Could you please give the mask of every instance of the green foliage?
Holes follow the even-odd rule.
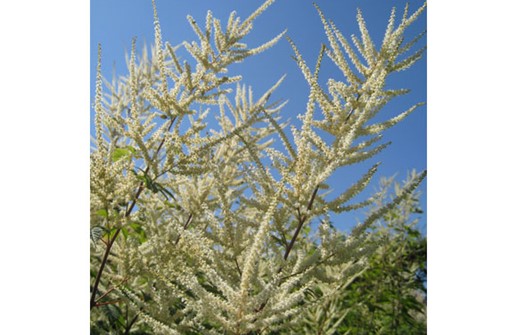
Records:
[[[138,328],[134,326],[140,314],[132,312],[127,304],[120,304],[120,306],[115,304],[111,304],[107,305],[104,305],[92,311],[91,319],[93,320],[90,326],[90,335],[103,335],[107,334],[120,335],[149,335],[153,333],[151,328],[142,323],[138,324]]]
[[[117,148],[113,151],[112,156],[112,158],[113,162],[117,162],[119,160],[125,158],[130,158],[131,155],[136,153],[136,149],[131,146],[127,146],[122,148]]]
[[[426,334],[425,313],[425,280],[426,240],[420,236],[418,232],[407,226],[407,231],[399,233],[406,236],[392,236],[383,250],[372,259],[368,270],[350,286],[343,298],[350,310],[346,319],[340,327],[341,330],[351,330],[351,334]]]
[[[337,295],[330,298],[318,307],[307,310],[302,326],[296,328],[294,333],[303,334],[406,334],[411,335],[426,334],[427,239],[415,227],[418,219],[410,220],[416,214],[421,214],[417,192],[406,196],[402,202],[383,216],[371,233],[374,241],[378,242],[380,246],[369,260],[368,267]],[[381,197],[371,211],[381,206],[386,196],[388,187],[394,179],[383,179],[380,193]],[[401,188],[395,183],[395,194],[399,193]],[[415,174],[411,174],[409,180],[415,178]],[[322,297],[320,288],[318,296]]]

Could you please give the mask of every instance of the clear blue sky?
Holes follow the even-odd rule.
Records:
[[[94,94],[97,43],[101,43],[103,52],[103,76],[112,78],[114,67],[117,74],[127,74],[125,54],[129,52],[132,38],[136,36],[138,48],[153,43],[153,15],[151,1],[103,0],[91,0],[90,48],[91,52],[90,76],[91,98]],[[422,170],[426,168],[426,106],[422,106],[405,120],[385,133],[384,141],[392,141],[391,145],[379,155],[359,165],[342,169],[328,181],[336,193],[353,182],[378,160],[383,162],[370,188],[364,191],[363,196],[370,194],[381,176],[390,176],[397,173],[397,180],[402,180],[410,169]],[[243,82],[252,86],[257,97],[285,73],[287,78],[272,98],[290,100],[282,112],[283,117],[296,122],[295,116],[305,110],[308,88],[299,69],[290,57],[293,53],[288,41],[283,39],[273,48],[230,68],[244,76]],[[290,0],[278,0],[255,21],[254,29],[246,41],[249,46],[256,46],[270,39],[286,28],[307,62],[313,67],[321,44],[327,42],[324,31],[312,1]],[[188,13],[199,22],[204,22],[207,10],[212,10],[214,16],[225,22],[231,10],[236,10],[238,15],[244,19],[260,5],[263,1],[251,0],[244,1],[230,0],[213,1],[207,0],[186,1],[166,0],[156,0],[164,40],[176,45],[185,40],[197,40],[186,19]],[[360,7],[376,46],[380,45],[391,9],[394,5],[401,16],[406,2],[377,0],[368,1],[352,0],[343,1],[321,0],[316,2],[328,18],[334,21],[345,36],[358,33],[355,11]],[[413,90],[406,96],[397,98],[388,104],[380,114],[381,118],[387,119],[419,102],[426,101],[426,56],[410,69],[395,75],[389,83],[397,88],[409,88]],[[355,224],[355,217],[362,213],[333,217],[338,228],[348,229]],[[426,28],[426,12],[407,31],[408,40]],[[337,69],[327,58],[321,70],[321,77],[340,76]],[[422,186],[422,207],[426,212],[426,180]],[[416,10],[424,1],[410,2],[410,12]],[[423,214],[421,227],[425,229],[426,218]],[[418,47],[427,43],[424,38]]]

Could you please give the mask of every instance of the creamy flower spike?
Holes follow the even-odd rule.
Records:
[[[299,323],[305,310],[320,303],[309,294],[318,287],[325,287],[323,300],[351,281],[366,268],[365,260],[378,248],[364,231],[413,192],[425,176],[425,172],[414,177],[391,201],[372,213],[348,235],[338,231],[330,224],[329,214],[355,210],[373,204],[378,197],[374,195],[362,201],[355,200],[371,181],[380,163],[374,162],[358,180],[335,195],[326,183],[338,168],[367,161],[389,145],[381,142],[384,131],[400,122],[418,108],[420,103],[385,121],[371,122],[392,99],[409,91],[386,89],[386,81],[393,72],[407,69],[422,57],[425,47],[400,60],[400,56],[410,50],[422,35],[403,45],[404,32],[424,11],[426,3],[410,16],[407,6],[399,26],[395,21],[395,9],[391,13],[381,46],[374,46],[361,11],[357,14],[360,36],[347,39],[317,6],[315,15],[319,14],[328,42],[319,52],[314,71],[309,67],[295,44],[296,37],[288,38],[298,65],[309,87],[305,112],[300,115],[301,127],[289,126],[280,116],[286,102],[271,102],[284,77],[271,79],[272,87],[257,95],[236,76],[230,76],[227,68],[273,46],[285,35],[285,31],[261,45],[249,47],[246,38],[252,29],[254,20],[275,1],[267,0],[244,21],[232,11],[225,25],[209,11],[203,25],[189,16],[188,21],[198,39],[173,47],[163,40],[156,4],[153,0],[155,46],[137,58],[136,41],[132,43],[128,76],[119,78],[103,91],[99,46],[95,101],[95,138],[90,160],[91,218],[93,237],[91,264],[95,279],[92,289],[92,308],[100,306],[106,296],[124,299],[139,316],[135,322],[147,324],[157,334],[238,334],[267,333]],[[320,68],[326,56],[340,71],[320,85]]]

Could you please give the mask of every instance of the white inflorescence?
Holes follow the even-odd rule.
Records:
[[[352,202],[369,184],[379,165],[375,163],[360,179],[331,199],[326,183],[338,168],[367,160],[385,148],[389,143],[378,144],[384,131],[410,115],[420,103],[385,121],[369,123],[391,99],[409,91],[385,89],[386,80],[392,72],[405,70],[422,57],[423,48],[401,60],[400,56],[417,42],[402,45],[404,31],[424,10],[425,4],[409,17],[407,8],[398,27],[392,10],[381,47],[374,46],[361,11],[357,14],[360,36],[347,39],[317,7],[329,44],[322,47],[314,71],[305,62],[293,39],[289,39],[298,65],[309,87],[306,109],[300,116],[300,129],[282,122],[279,114],[285,104],[269,99],[283,81],[283,77],[257,99],[250,87],[241,83],[241,76],[228,77],[228,67],[273,46],[285,35],[285,31],[260,46],[248,47],[244,40],[253,28],[253,21],[275,1],[267,0],[243,22],[233,11],[225,26],[209,11],[202,26],[191,16],[187,18],[199,40],[172,47],[163,41],[156,5],[153,0],[155,41],[152,57],[136,58],[136,47],[133,41],[129,63],[129,76],[121,78],[105,94],[102,89],[99,47],[95,102],[95,142],[91,157],[91,226],[100,227],[109,235],[119,228],[120,232],[113,246],[103,280],[118,278],[127,280],[126,288],[118,290],[156,334],[200,333],[204,334],[266,332],[296,323],[305,307],[319,302],[307,300],[312,289],[324,284],[331,293],[365,269],[365,260],[376,248],[365,246],[367,228],[414,190],[425,174],[417,175],[391,202],[372,214],[348,236],[335,230],[330,223],[328,212],[338,213],[368,206],[376,200],[375,195],[362,202]],[[326,55],[339,70],[338,75],[321,84],[319,69]],[[192,57],[184,59],[175,54],[181,46]],[[97,269],[102,255],[92,256],[92,268]],[[212,115],[217,124],[208,129]],[[272,145],[275,140],[283,147]]]

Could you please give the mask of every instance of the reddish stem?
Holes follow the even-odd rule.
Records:
[[[115,232],[111,240],[108,239],[107,245],[99,270],[97,274],[91,294],[90,305],[90,309],[100,305],[96,303],[96,297],[100,280],[112,247],[116,239],[120,232],[121,228],[120,226]],[[128,218],[134,208],[139,197],[144,188],[144,183],[140,181],[140,183],[134,198],[131,204],[127,209],[124,217]],[[165,138],[163,138],[160,143],[155,153],[154,158],[156,158],[165,141]],[[174,117],[171,121],[167,131],[171,129],[176,117]],[[147,166],[145,170],[145,174],[149,173],[150,166]]]

